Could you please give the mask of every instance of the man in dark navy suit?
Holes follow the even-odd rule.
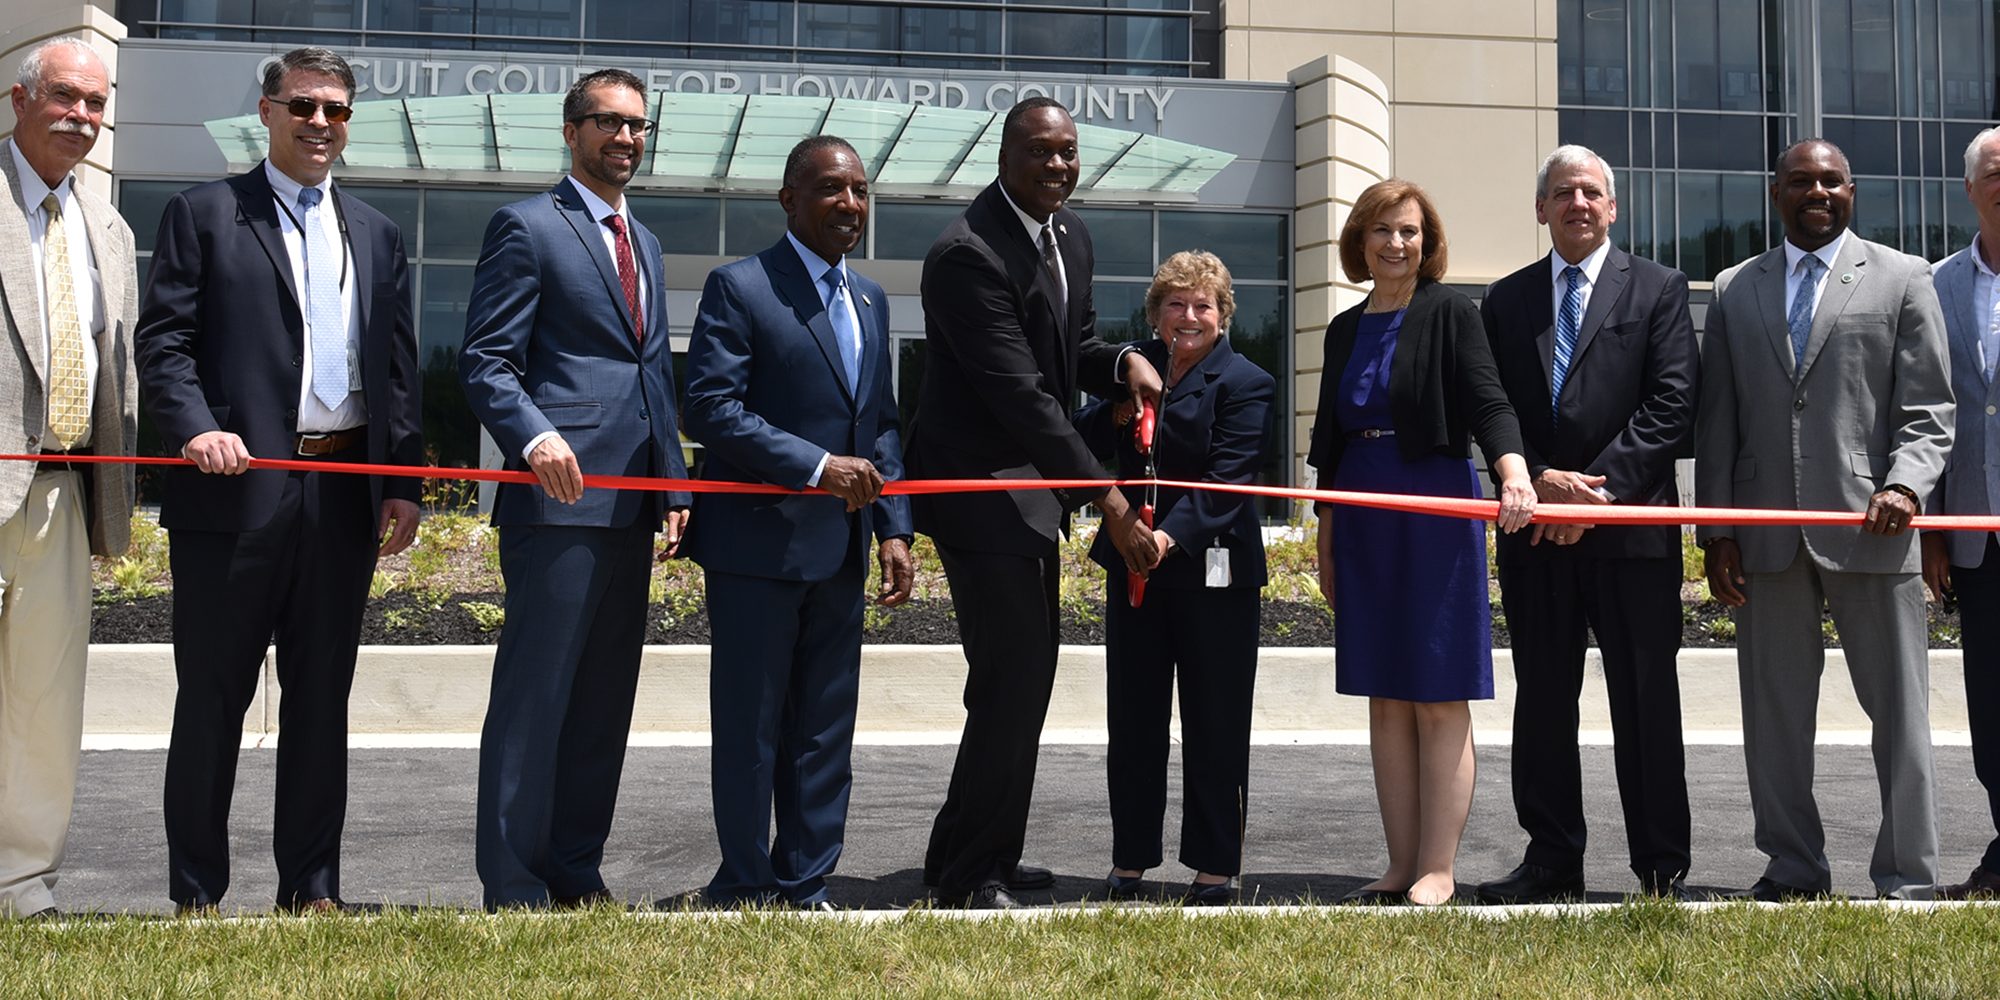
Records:
[[[887,299],[879,285],[849,268],[845,258],[866,232],[869,176],[856,151],[839,137],[817,136],[798,142],[788,158],[779,199],[790,222],[776,246],[710,273],[689,345],[686,429],[708,449],[704,478],[825,490],[787,497],[711,494],[699,496],[687,553],[704,567],[711,630],[712,795],[722,862],[702,896],[710,904],[787,902],[802,907],[827,906],[826,880],[840,857],[850,788],[868,542],[872,532],[882,573],[881,604],[907,601],[913,577],[910,513],[905,497],[877,497],[885,481],[903,475],[897,409],[891,390]],[[769,836],[776,798],[776,840]]]
[[[143,399],[164,444],[198,467],[169,471],[160,519],[170,539],[177,697],[164,786],[171,896],[183,911],[216,906],[229,882],[227,823],[242,727],[274,631],[281,688],[274,838],[281,908],[339,908],[339,851],[346,799],[346,712],[366,596],[377,558],[405,549],[416,533],[419,479],[314,472],[247,471],[250,457],[418,465],[423,461],[419,375],[404,243],[394,222],[331,184],[330,170],[345,144],[355,82],[348,64],[329,49],[304,47],[284,54],[265,74],[258,112],[270,136],[268,159],[243,175],[200,185],[176,195],[164,210],[135,342]]]
[[[1076,125],[1060,102],[1032,97],[1015,105],[1003,119],[998,178],[936,239],[923,265],[922,288],[928,357],[909,450],[912,479],[1101,479],[1103,470],[1069,422],[1080,390],[1101,396],[1136,394],[1159,399],[1159,374],[1135,349],[1108,344],[1095,336],[1091,286],[1094,256],[1087,227],[1066,204],[1081,175]],[[1128,566],[1144,573],[1160,561],[1155,538],[1117,490],[1019,490],[918,497],[912,507],[917,527],[934,538],[949,582],[969,670],[965,695],[967,718],[947,797],[934,825],[923,873],[948,904],[985,908],[1015,908],[1013,891],[1052,886],[1050,871],[1020,865],[1040,737],[1053,687],[1058,648],[1058,541],[1074,508],[1094,502],[1104,514],[1102,527]]]
[[[514,469],[531,469],[539,485],[502,484],[494,511],[508,601],[481,744],[475,857],[487,907],[581,906],[610,899],[599,869],[616,802],[640,665],[654,536],[664,528],[664,557],[676,552],[687,517],[687,494],[583,489],[582,474],[686,477],[676,426],[661,252],[657,239],[633,218],[623,196],[653,130],[643,84],[629,72],[605,69],[579,78],[564,100],[564,131],[573,171],[553,189],[500,209],[488,226],[468,305],[460,372],[469,404]]]
[[[1499,536],[1497,560],[1517,684],[1511,777],[1518,820],[1531,837],[1524,862],[1507,876],[1478,886],[1482,902],[1525,903],[1582,898],[1585,836],[1577,739],[1587,626],[1601,648],[1615,741],[1614,756],[1632,867],[1646,893],[1685,898],[1684,878],[1690,863],[1690,826],[1676,663],[1680,642],[1681,537],[1675,526],[1538,525],[1533,532]],[[1674,505],[1674,459],[1691,439],[1698,361],[1685,274],[1621,251],[1608,240],[1617,209],[1611,169],[1588,148],[1567,144],[1549,155],[1537,177],[1536,217],[1550,228],[1553,252],[1490,286],[1481,310],[1503,382],[1519,418],[1539,500],[1551,503]]]

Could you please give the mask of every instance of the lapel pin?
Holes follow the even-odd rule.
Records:
[[[1854,275],[1850,272],[1842,275],[1841,280],[1842,284],[1851,284],[1854,280]]]
[[[867,306],[872,306],[872,299],[864,292],[861,296],[862,303]]]
[[[1058,232],[1063,235],[1067,236],[1067,229],[1065,224],[1059,223],[1057,225]]]

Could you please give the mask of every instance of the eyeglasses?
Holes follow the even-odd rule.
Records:
[[[304,120],[309,120],[314,117],[315,112],[323,109],[325,119],[332,124],[348,121],[353,113],[353,108],[347,104],[336,102],[327,102],[323,104],[304,97],[298,97],[285,102],[285,107],[292,116]]]
[[[573,124],[587,120],[594,124],[597,129],[606,134],[615,135],[623,128],[629,128],[635,137],[643,137],[657,130],[658,122],[641,118],[629,118],[607,112],[582,114],[570,120]]]

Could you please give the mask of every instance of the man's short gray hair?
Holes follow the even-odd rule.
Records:
[[[41,42],[31,50],[20,66],[17,81],[29,94],[39,94],[39,89],[43,82],[48,55],[59,49],[67,49],[90,57],[101,64],[102,60],[86,40],[73,36],[58,36]]]
[[[1612,200],[1616,200],[1615,179],[1613,170],[1601,156],[1585,146],[1573,144],[1565,144],[1552,151],[1542,163],[1536,175],[1536,196],[1537,202],[1547,195],[1547,177],[1553,169],[1595,165],[1600,170],[1604,180],[1606,197]]]
[[[1974,180],[1975,172],[1978,168],[1979,152],[1982,146],[2000,136],[2000,125],[1984,129],[1975,135],[1966,146],[1963,154],[1965,179],[1968,183]]]

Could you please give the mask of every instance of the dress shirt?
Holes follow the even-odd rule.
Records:
[[[598,221],[597,230],[610,260],[617,261],[617,235],[603,221],[614,213],[624,218],[637,278],[637,299],[642,303],[647,303],[648,278],[628,206],[621,192],[618,205],[614,206],[602,199],[572,173],[567,177],[581,198],[590,217]],[[559,435],[557,431],[549,430],[536,435],[528,441],[521,453],[524,461],[542,441]]]
[[[2000,361],[2000,280],[2000,276],[1986,264],[1982,249],[1983,236],[1975,235],[1970,254],[1974,267],[1974,277],[1972,302],[1978,332],[1981,369],[1987,381],[1991,382],[1995,375],[1996,361]]]
[[[79,312],[79,322],[87,334],[83,339],[87,412],[93,412],[98,366],[97,338],[104,330],[105,317],[97,269],[88,238],[88,226],[73,190],[73,179],[66,175],[54,189],[49,188],[24,157],[12,139],[5,141],[19,177],[19,195],[29,231],[38,302],[47,303],[49,298],[43,264],[44,242],[48,237],[48,216],[41,204],[52,192],[58,199],[74,285],[73,297]],[[43,307],[41,352],[42,372],[49,372],[52,326]],[[37,433],[43,439],[53,442],[45,421]],[[79,447],[88,442],[88,432],[71,447]]]
[[[1831,241],[1811,253],[1819,258],[1824,266],[1824,270],[1814,291],[1812,306],[1814,315],[1828,285],[1834,279],[1834,263],[1848,233],[1844,230]],[[1803,279],[1799,265],[1808,252],[1799,248],[1788,239],[1784,244],[1786,264],[1784,314],[1788,316]]]
[[[338,249],[345,259],[340,270],[341,313],[345,325],[350,376],[348,394],[338,407],[329,410],[312,390],[315,365],[323,360],[313,356],[310,310],[304,307],[307,278],[302,235],[297,226],[306,220],[298,199],[303,185],[266,161],[264,168],[278,206],[278,223],[300,300],[303,336],[300,345],[302,364],[296,430],[304,435],[357,428],[368,421],[365,399],[358,383],[360,339],[357,274],[350,247],[340,231],[340,218],[329,176],[317,185],[323,196],[316,214],[324,246]]]
[[[1607,257],[1611,242],[1607,239],[1580,261],[1573,262],[1565,260],[1559,251],[1551,251],[1549,258],[1552,280],[1551,288],[1552,316],[1559,316],[1567,286],[1567,280],[1562,273],[1567,266],[1577,266],[1581,269],[1579,321],[1579,334],[1583,317],[1588,315],[1589,302],[1596,280]]]
[[[832,297],[824,282],[825,275],[831,270],[840,269],[844,277],[840,294],[846,302],[849,314],[855,318],[857,334],[860,334],[860,312],[855,306],[851,292],[851,272],[845,268],[844,256],[838,264],[830,264],[803,244],[788,230],[785,235],[805,266],[824,308],[830,312],[833,304]],[[829,452],[822,456],[807,482],[807,486],[816,487],[831,456]],[[850,360],[857,374],[861,371],[862,346],[858,336]],[[861,387],[857,376],[857,396]]]

